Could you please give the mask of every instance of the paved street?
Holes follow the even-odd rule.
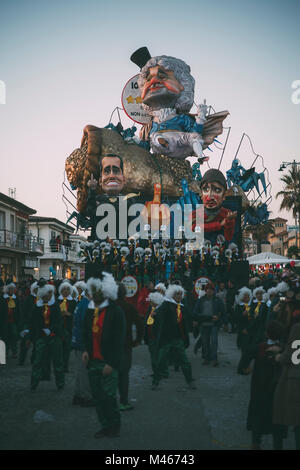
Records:
[[[50,382],[41,382],[36,392],[32,394],[29,389],[31,368],[27,358],[27,365],[19,367],[16,360],[9,359],[7,366],[0,366],[0,449],[83,449],[130,450],[150,449],[157,450],[172,449],[176,450],[227,449],[249,449],[250,436],[245,427],[251,377],[236,375],[236,367],[239,356],[235,343],[236,336],[221,332],[219,346],[220,367],[201,366],[201,355],[194,356],[192,344],[187,352],[192,362],[193,374],[196,380],[197,391],[186,390],[183,374],[170,369],[170,377],[162,382],[159,391],[151,391],[151,384],[149,356],[147,347],[143,345],[134,351],[134,364],[131,371],[130,400],[136,409],[122,413],[122,422],[121,437],[112,439],[95,439],[92,434],[100,428],[94,408],[83,408],[72,405],[74,377],[71,364],[71,372],[66,375],[66,388],[61,392],[56,391],[54,380]],[[49,415],[53,421],[34,423],[34,414],[40,410]],[[291,431],[284,447],[294,449],[293,433]],[[272,448],[270,436],[265,436],[263,442],[263,447],[267,449]]]

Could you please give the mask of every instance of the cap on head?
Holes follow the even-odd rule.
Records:
[[[200,182],[200,187],[201,187],[206,183],[211,183],[216,182],[223,186],[226,191],[227,187],[227,183],[225,177],[221,171],[217,169],[209,169],[203,176],[203,177]]]

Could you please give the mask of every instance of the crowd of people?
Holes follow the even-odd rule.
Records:
[[[140,288],[135,303],[127,299],[125,286],[114,278],[113,273],[103,272],[85,282],[65,280],[53,283],[42,279],[20,289],[11,281],[1,287],[0,306],[0,339],[5,342],[7,358],[17,358],[20,366],[24,365],[31,351],[31,391],[35,393],[41,380],[51,380],[51,367],[53,369],[57,390],[63,390],[72,352],[75,375],[73,406],[95,406],[101,429],[95,433],[95,438],[120,436],[121,412],[133,409],[129,399],[129,374],[132,363],[132,348],[144,344],[149,348],[149,361],[152,371],[152,391],[160,390],[162,380],[169,376],[171,366],[182,372],[188,388],[192,390],[196,388],[191,364],[186,351],[190,344],[190,336],[194,336],[194,353],[202,352],[202,366],[219,367],[218,352],[218,337],[221,329],[236,336],[236,344],[241,353],[236,373],[246,375],[252,372],[247,423],[247,429],[252,433],[252,449],[260,449],[263,434],[272,434],[274,449],[281,449],[289,427],[294,428],[296,448],[300,450],[300,366],[294,343],[300,340],[300,278],[290,265],[282,272],[278,271],[268,275],[252,275],[247,285],[237,288],[234,279],[206,283],[196,296],[195,290],[182,285],[179,279],[168,282],[147,282]]]

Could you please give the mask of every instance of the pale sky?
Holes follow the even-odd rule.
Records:
[[[16,187],[17,199],[35,209],[40,216],[55,217],[66,222],[65,207],[61,198],[65,158],[80,145],[83,127],[87,124],[105,127],[115,106],[121,106],[121,93],[126,81],[140,70],[130,61],[130,55],[140,46],[147,46],[152,56],[165,54],[180,58],[189,64],[196,83],[195,100],[198,104],[206,98],[216,111],[227,110],[231,113],[224,124],[231,127],[231,134],[221,167],[223,171],[229,169],[241,137],[244,132],[251,137],[255,152],[263,156],[273,188],[272,217],[279,215],[284,217],[288,213],[278,211],[279,203],[274,196],[282,187],[279,179],[282,174],[277,171],[282,161],[300,160],[299,141],[300,106],[292,103],[292,82],[300,79],[299,53],[300,43],[300,2],[296,0],[279,1],[275,0],[218,0],[154,1],[150,3],[92,0],[0,0],[0,79],[6,83],[6,105],[0,104],[0,150],[1,160],[0,191],[8,195],[8,187]],[[254,158],[246,143],[238,156],[245,168],[249,167]],[[218,167],[220,153],[216,151],[210,154],[210,167]],[[134,124],[122,114],[123,127]],[[220,136],[219,141],[224,142],[225,138]],[[290,214],[289,222],[294,223]]]

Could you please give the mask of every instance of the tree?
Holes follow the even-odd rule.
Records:
[[[293,216],[296,220],[296,226],[297,224],[297,217],[299,222],[300,210],[300,171],[297,166],[293,164],[289,170],[287,174],[283,175],[280,179],[285,185],[284,189],[276,194],[276,198],[282,197],[281,205],[280,206],[280,210],[285,209],[292,212]]]
[[[298,257],[299,253],[299,250],[297,246],[295,245],[288,247],[288,257],[290,258],[294,257],[292,256]]]
[[[257,243],[257,249],[258,253],[261,253],[261,246],[264,242],[269,243],[268,240],[268,235],[276,233],[275,232],[274,227],[272,222],[268,221],[268,222],[262,224],[254,225],[247,226],[246,230],[252,233],[253,240],[254,239]]]

